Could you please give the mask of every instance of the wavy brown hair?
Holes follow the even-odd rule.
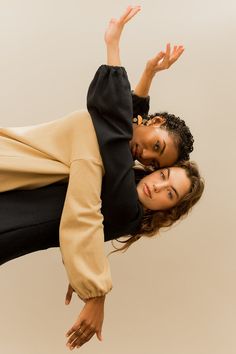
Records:
[[[190,179],[191,185],[189,192],[173,207],[169,209],[156,211],[150,210],[149,209],[145,210],[141,224],[139,228],[136,233],[126,236],[129,238],[124,241],[117,239],[115,240],[119,242],[125,244],[119,248],[115,247],[113,241],[112,243],[115,250],[109,254],[119,251],[126,251],[132,244],[138,240],[143,236],[148,237],[153,237],[159,232],[161,228],[168,228],[170,227],[179,220],[181,220],[188,215],[194,205],[198,202],[202,195],[204,190],[204,181],[200,174],[196,163],[192,161],[182,161],[174,165],[175,167],[179,167],[184,169],[188,178]],[[152,171],[145,169],[135,173],[136,177],[136,182],[138,182],[147,174],[151,173]]]

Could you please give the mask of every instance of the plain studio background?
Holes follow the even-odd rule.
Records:
[[[126,253],[110,256],[114,287],[107,297],[103,330],[104,340],[102,344],[95,338],[79,350],[84,353],[171,354],[210,354],[235,353],[236,297],[235,274],[236,267],[235,248],[235,222],[233,216],[235,197],[235,149],[233,144],[235,136],[235,60],[236,5],[234,1],[192,0],[166,1],[138,1],[143,10],[125,29],[121,45],[122,64],[126,67],[133,88],[136,83],[147,60],[165,47],[168,40],[172,44],[182,44],[187,48],[178,63],[168,71],[160,73],[154,82],[151,91],[151,111],[166,110],[184,118],[195,136],[195,150],[192,156],[199,164],[206,181],[206,190],[203,198],[187,219],[159,238],[152,240],[141,240]],[[98,66],[107,60],[103,39],[104,31],[110,18],[119,16],[128,4],[127,1],[105,1],[93,2],[74,0],[44,1],[14,0],[0,0],[1,86],[0,124],[6,126],[30,125],[59,118],[77,109],[85,108],[87,88]],[[61,354],[69,352],[64,335],[74,322],[82,306],[75,296],[69,308],[64,305],[67,281],[59,250],[52,249],[47,251],[35,253],[8,263],[0,268],[1,296],[0,352],[6,354]],[[106,244],[106,251],[111,250],[111,244]]]

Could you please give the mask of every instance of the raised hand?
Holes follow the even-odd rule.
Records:
[[[177,61],[184,51],[184,47],[175,45],[172,51],[171,52],[171,48],[169,42],[166,46],[166,50],[165,52],[163,51],[159,52],[156,56],[148,60],[144,70],[139,81],[134,90],[134,93],[140,97],[144,97],[148,96],[152,81],[156,73],[169,68],[173,63]]]
[[[104,38],[107,45],[111,44],[115,44],[119,43],[120,37],[125,24],[132,18],[141,10],[141,6],[129,6],[124,13],[119,19],[112,18],[109,23],[107,30],[106,30]]]
[[[166,51],[162,51],[160,52],[154,57],[149,60],[148,61],[146,65],[146,69],[145,69],[147,73],[154,76],[157,72],[168,69],[173,63],[177,61],[184,51],[184,47],[175,45],[172,51],[171,52],[171,47],[169,42],[166,46]]]

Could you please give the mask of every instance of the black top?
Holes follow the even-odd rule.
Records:
[[[96,133],[105,171],[105,175],[103,179],[101,199],[102,199],[102,213],[104,217],[104,231],[106,240],[129,234],[136,231],[140,224],[143,214],[143,209],[138,199],[133,168],[134,161],[129,146],[129,142],[132,138],[133,133],[132,120],[133,114],[131,90],[126,71],[124,67],[114,66],[102,65],[97,71],[89,87],[87,98],[87,104],[88,110],[92,118]]]
[[[148,114],[150,107],[150,96],[144,97],[137,96],[133,91],[131,92],[132,96],[133,116],[133,117],[137,117],[139,115],[143,116]]]
[[[133,168],[133,161],[128,142],[132,137],[132,117],[141,114],[147,114],[149,107],[149,97],[141,98],[131,93],[130,86],[125,69],[121,67],[114,67],[103,65],[97,71],[88,91],[88,109],[92,118],[98,139],[99,146],[105,169],[105,174],[102,187],[102,212],[104,216],[104,233],[106,241],[134,232],[139,225],[142,215],[142,208],[138,201]],[[67,188],[67,183],[55,183],[51,185],[32,190],[16,190],[0,193],[0,213],[1,217],[0,230],[0,264],[31,252],[59,246],[59,226]]]

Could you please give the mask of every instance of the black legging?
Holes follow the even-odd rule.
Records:
[[[59,226],[65,198],[67,188],[68,184],[62,183],[48,186],[32,190],[16,190],[0,193],[0,265],[6,262],[29,253],[53,247],[59,247]]]

